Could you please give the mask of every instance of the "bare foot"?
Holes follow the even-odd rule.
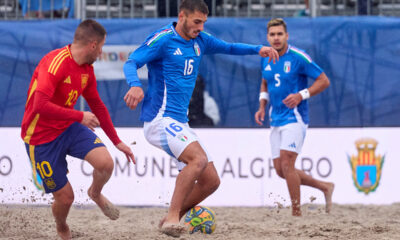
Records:
[[[326,204],[326,205],[325,209],[326,213],[330,213],[330,212],[332,208],[332,196],[334,189],[335,186],[334,183],[330,182],[329,181],[327,189],[324,193]]]
[[[165,217],[161,219],[158,225],[158,228],[161,229],[163,225],[167,218],[166,215]]]
[[[57,224],[57,228],[56,226],[58,236],[63,240],[68,240],[72,239],[72,235],[70,231],[69,226],[66,224]]]
[[[94,195],[91,190],[91,186],[88,190],[88,195],[99,207],[102,210],[103,214],[112,220],[115,220],[119,218],[119,210],[104,196],[101,193],[97,196],[99,197],[94,197]]]
[[[176,237],[176,238],[181,236],[182,234],[186,232],[186,228],[185,227],[180,225],[181,224],[164,223],[161,228],[160,231],[165,234],[169,236]]]

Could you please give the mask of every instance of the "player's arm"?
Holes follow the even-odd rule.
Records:
[[[113,124],[108,110],[98,94],[96,81],[94,78],[86,88],[83,93],[83,96],[87,102],[90,108],[94,114],[98,119],[101,127],[104,131],[108,137],[117,148],[126,155],[128,161],[133,161],[131,162],[136,163],[132,152],[130,148],[124,143],[120,140]],[[94,77],[94,73],[92,76]]]
[[[255,45],[240,43],[229,43],[214,37],[207,33],[203,32],[204,39],[206,40],[206,49],[205,54],[211,54],[220,53],[234,55],[247,55],[258,54],[262,57],[267,57],[275,63],[275,61],[279,60],[279,55],[276,50],[270,47],[259,45]]]
[[[303,74],[311,78],[315,79],[314,83],[310,87],[301,90],[297,93],[291,94],[284,99],[283,102],[286,106],[290,108],[294,108],[304,100],[305,100],[320,93],[326,89],[330,84],[330,82],[328,78],[321,68],[312,61],[305,61],[304,59],[300,61],[301,66],[299,70],[299,74]]]
[[[267,81],[263,78],[261,82],[259,100],[259,108],[257,112],[255,114],[255,120],[257,124],[261,126],[263,123],[265,116],[265,110],[269,100],[269,96],[268,91]]]
[[[137,73],[137,70],[149,62],[157,59],[160,55],[162,40],[150,42],[150,40],[143,44],[130,55],[128,59],[123,68],[126,80],[130,88],[124,97],[125,104],[131,109],[135,109],[140,101],[142,101],[144,95],[141,83]]]
[[[308,89],[310,96],[314,96],[320,93],[330,86],[330,81],[324,72],[322,72],[317,78],[314,82]]]
[[[98,120],[95,115],[90,112],[84,112],[69,108],[64,106],[60,106],[51,102],[52,97],[53,98],[56,87],[65,79],[63,72],[65,65],[61,64],[59,68],[56,72],[49,67],[53,60],[40,66],[39,71],[37,82],[37,87],[33,104],[34,111],[38,113],[43,117],[54,120],[69,120],[79,122],[88,127],[92,129],[98,126],[99,124]]]
[[[60,66],[60,70],[55,74],[51,71],[49,69],[50,62],[49,64],[44,63],[40,65],[37,80],[37,85],[33,102],[33,110],[38,113],[43,117],[53,120],[69,120],[78,122],[82,121],[83,117],[83,113],[77,110],[68,108],[54,104],[51,100],[58,85],[63,79],[62,69],[63,65]]]

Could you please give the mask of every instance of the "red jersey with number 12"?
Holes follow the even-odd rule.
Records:
[[[97,89],[97,85],[92,65],[86,64],[78,65],[72,57],[70,49],[70,45],[54,50],[46,55],[40,62],[33,74],[28,92],[24,115],[21,128],[21,136],[25,142],[31,145],[37,145],[47,143],[55,139],[70,126],[73,122],[81,122],[83,117],[83,112],[75,110],[73,110],[78,98],[81,94],[85,98],[94,114],[98,117],[102,127],[110,139],[116,144],[120,142],[111,121],[108,111],[98,95]]]

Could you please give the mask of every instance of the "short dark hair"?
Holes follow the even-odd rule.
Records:
[[[207,5],[204,1],[205,0],[183,0],[180,5],[179,8],[179,12],[184,11],[189,12],[187,13],[192,13],[196,11],[198,11],[207,15],[209,14],[208,6]]]
[[[103,40],[106,34],[106,30],[105,29],[101,24],[96,21],[92,19],[88,19],[83,21],[78,25],[78,26],[75,32],[74,37],[74,43],[79,43],[86,44],[94,40],[100,42]]]
[[[285,21],[281,18],[275,18],[273,19],[272,19],[268,22],[267,27],[267,32],[269,31],[270,27],[279,26],[283,26],[286,33],[287,31],[287,27]]]

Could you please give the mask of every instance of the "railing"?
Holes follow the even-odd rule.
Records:
[[[52,19],[65,18],[76,18],[80,19],[91,18],[146,18],[175,17],[178,11],[178,7],[181,0],[0,0],[0,19],[6,20],[13,19],[29,19],[48,18]],[[280,17],[303,16],[343,16],[366,15],[400,16],[400,0],[206,0],[210,10],[210,16],[217,17]]]

